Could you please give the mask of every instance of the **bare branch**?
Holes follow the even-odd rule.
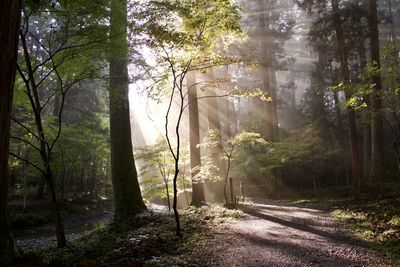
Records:
[[[45,175],[45,171],[43,170],[35,164],[15,154],[11,152],[8,152],[9,155],[13,156],[18,159],[30,165],[39,171],[44,175]]]
[[[29,141],[26,140],[22,138],[11,136],[10,135],[10,139],[18,140],[27,144],[31,146],[36,149],[36,150],[40,152],[41,150],[39,148]]]
[[[41,141],[45,142],[45,140],[41,139],[38,135],[31,130],[21,123],[15,118],[11,116],[12,117],[10,117],[12,121],[13,121],[19,125],[30,133],[36,138]]]
[[[232,95],[226,94],[224,95],[211,95],[198,97],[190,100],[187,104],[183,106],[183,110],[185,110],[190,104],[191,103],[194,101],[201,100],[199,99],[213,98],[217,98],[228,97]]]

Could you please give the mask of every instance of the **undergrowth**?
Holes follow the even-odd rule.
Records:
[[[209,249],[212,244],[213,236],[212,229],[224,223],[241,216],[241,210],[229,209],[216,205],[186,209],[181,215],[183,238],[175,237],[175,223],[172,215],[147,212],[137,216],[129,230],[121,230],[115,225],[111,224],[100,229],[96,229],[84,236],[73,241],[65,249],[58,249],[53,245],[42,249],[35,248],[25,252],[25,258],[36,258],[36,264],[30,266],[83,266],[87,267],[96,266],[192,266],[207,265],[206,261],[210,258]]]
[[[332,212],[333,216],[346,224],[355,236],[369,243],[375,248],[383,253],[395,262],[396,266],[400,266],[400,218],[399,199],[386,199],[375,202],[362,203],[358,204],[354,204],[337,209]]]

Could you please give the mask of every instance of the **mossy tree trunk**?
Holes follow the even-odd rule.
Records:
[[[7,205],[8,189],[8,154],[10,131],[10,116],[12,104],[14,83],[17,63],[18,35],[20,23],[20,1],[16,0],[4,0],[0,2],[0,55],[0,109],[0,256],[0,266],[5,266],[10,265],[12,261],[16,258],[17,254],[14,242],[10,230]]]
[[[111,38],[110,55],[110,85],[109,89],[110,107],[111,152],[112,179],[115,210],[115,215],[114,219],[116,223],[123,222],[129,222],[137,214],[145,210],[145,206],[141,194],[133,155],[129,109],[128,91],[129,87],[128,66],[127,20],[127,0],[112,0],[111,5],[111,27],[110,34]]]

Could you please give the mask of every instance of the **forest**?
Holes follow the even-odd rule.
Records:
[[[0,0],[0,266],[275,266],[400,266],[400,0],[6,0]]]

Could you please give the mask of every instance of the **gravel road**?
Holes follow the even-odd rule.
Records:
[[[298,207],[262,204],[254,204],[246,207],[244,211],[247,216],[242,220],[231,222],[222,229],[221,233],[217,233],[213,255],[210,265],[217,266],[280,266],[318,266],[322,267],[373,266],[392,266],[384,261],[382,257],[367,247],[361,242],[349,236],[343,229],[338,221],[330,216],[328,212],[314,209]]]

